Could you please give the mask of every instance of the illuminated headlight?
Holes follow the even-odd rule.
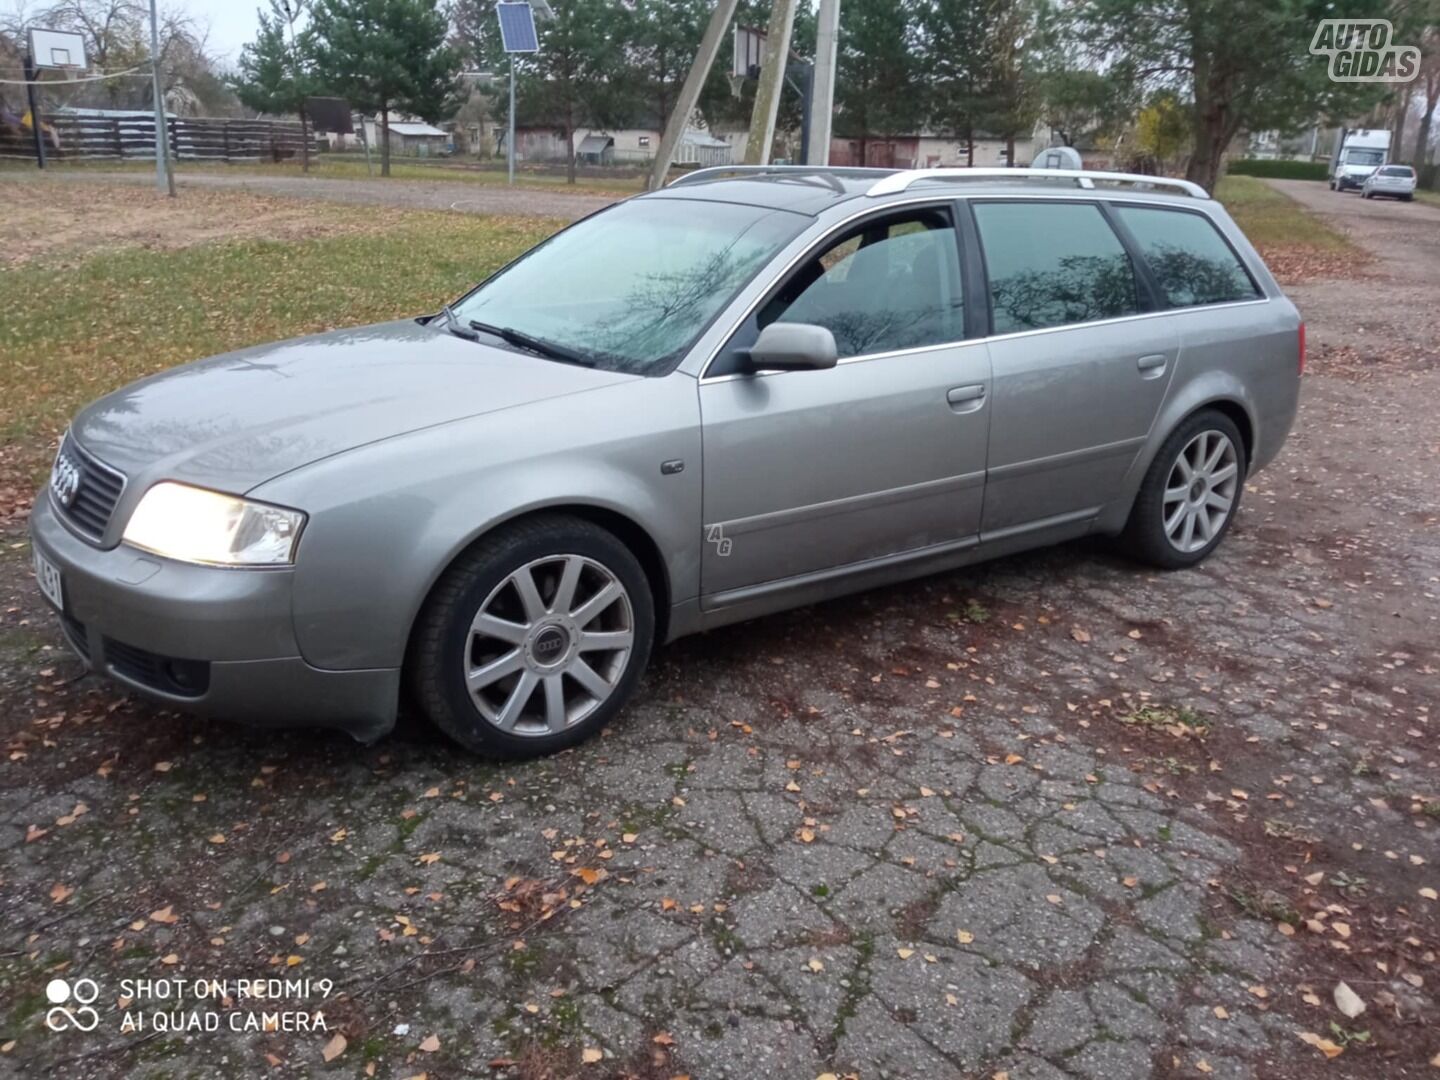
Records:
[[[145,492],[124,530],[123,541],[165,557],[187,562],[229,566],[273,566],[290,564],[306,518],[302,512],[248,501],[241,498],[173,482],[161,482]]]

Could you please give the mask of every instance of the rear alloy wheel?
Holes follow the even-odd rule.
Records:
[[[1198,564],[1216,548],[1232,522],[1240,501],[1246,469],[1244,443],[1232,419],[1217,411],[1204,410],[1187,419],[1168,439],[1147,472],[1125,531],[1124,542],[1137,557],[1165,568],[1182,568]]]
[[[501,757],[529,757],[551,752],[585,739],[613,717],[631,694],[648,657],[655,622],[646,575],[627,548],[610,533],[579,519],[556,517],[524,522],[486,539],[446,573],[423,612],[411,660],[411,685],[433,723],[467,748]]]

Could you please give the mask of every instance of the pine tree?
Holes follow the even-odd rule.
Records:
[[[389,117],[392,110],[434,121],[452,113],[457,105],[456,95],[460,58],[458,51],[446,44],[448,25],[435,0],[317,0],[311,23],[315,69],[322,80],[361,109],[378,113],[382,124],[382,177],[390,174],[390,146]]]
[[[242,104],[261,113],[272,115],[299,114],[302,125],[302,159],[305,170],[309,170],[309,133],[304,100],[318,91],[318,87],[308,55],[308,34],[297,33],[296,24],[304,12],[305,0],[271,0],[271,13],[259,12],[259,30],[255,40],[242,48],[238,63],[238,74],[230,83]]]

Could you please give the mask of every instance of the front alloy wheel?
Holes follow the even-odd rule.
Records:
[[[585,719],[610,698],[627,667],[634,644],[634,615],[629,595],[617,575],[596,560],[568,552],[555,557],[541,557],[515,569],[488,595],[474,618],[465,651],[466,682],[478,712],[501,731],[522,736],[558,734]]]
[[[1121,541],[1136,558],[1170,570],[1198,564],[1218,546],[1238,510],[1247,468],[1245,445],[1236,424],[1219,410],[1203,409],[1183,421],[1160,448],[1143,479]]]
[[[654,632],[653,603],[647,577],[631,551],[613,534],[583,519],[557,515],[530,519],[502,528],[479,542],[449,568],[431,592],[416,626],[407,663],[408,687],[431,722],[470,750],[500,757],[530,757],[552,752],[577,743],[604,726],[621,708],[634,689],[649,654]]]

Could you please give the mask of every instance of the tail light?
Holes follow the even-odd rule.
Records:
[[[1304,321],[1299,324],[1298,333],[1298,374],[1304,375],[1306,363],[1306,329]]]

